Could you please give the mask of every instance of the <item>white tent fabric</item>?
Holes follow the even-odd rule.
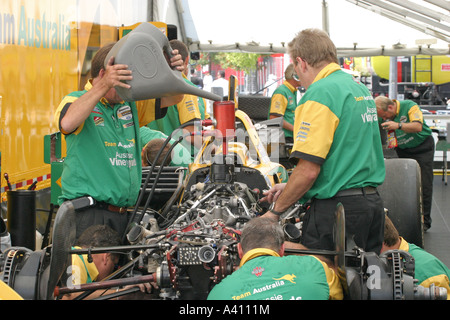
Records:
[[[338,49],[338,56],[372,56],[376,55],[395,56],[424,54],[429,55],[450,55],[450,1],[443,0],[279,0],[175,0],[174,7],[177,12],[179,33],[184,42],[188,44],[191,51],[226,51],[264,53],[286,53],[287,43],[302,29],[313,27],[327,30]],[[171,7],[165,4],[165,8]]]

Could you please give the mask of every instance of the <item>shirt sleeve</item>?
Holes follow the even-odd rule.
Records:
[[[280,94],[275,94],[272,96],[269,114],[278,115],[282,116],[285,114],[288,102],[287,98],[284,95]]]
[[[71,104],[79,98],[75,96],[66,95],[63,99],[57,108],[54,115],[54,123],[57,127],[64,135],[73,134],[77,134],[82,130],[84,123],[84,121],[75,131],[71,132],[65,132],[61,127],[61,120],[64,116]]]
[[[409,122],[419,122],[423,123],[423,114],[418,105],[413,105],[408,112]]]
[[[201,114],[199,110],[197,97],[192,95],[184,95],[184,96],[183,100],[179,103],[177,105],[178,113],[179,111],[179,116],[180,124],[183,124],[189,121],[196,119],[201,119]]]
[[[339,278],[336,274],[333,269],[330,268],[327,264],[316,257],[315,257],[322,265],[324,269],[326,276],[327,281],[329,288],[329,299],[332,300],[343,300],[343,291],[341,283]]]
[[[146,125],[155,120],[155,108],[156,100],[154,99],[148,99],[150,100],[146,100],[136,101],[136,105],[138,113],[139,122],[139,126],[141,127]]]
[[[296,108],[295,121],[293,133],[294,137],[294,143],[291,154],[291,158],[303,159],[320,164],[324,162],[332,145],[335,132],[339,123],[338,117],[326,106],[317,102],[310,100]]]

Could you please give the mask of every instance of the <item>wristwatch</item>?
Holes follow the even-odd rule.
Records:
[[[275,204],[275,202],[273,202],[270,206],[268,211],[269,211],[278,216],[280,216],[286,211],[281,212],[277,211],[274,210]]]
[[[402,124],[403,123],[399,122],[398,129],[401,130],[402,128]]]

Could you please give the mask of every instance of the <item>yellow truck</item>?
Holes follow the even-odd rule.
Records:
[[[64,149],[64,140],[56,133],[60,130],[53,123],[54,111],[64,96],[73,91],[82,90],[89,76],[91,58],[101,46],[119,39],[121,33],[125,34],[127,29],[122,22],[126,20],[130,28],[147,19],[147,8],[136,8],[142,1],[127,5],[127,1],[112,2],[108,1],[46,0],[0,0],[0,132],[2,217],[6,219],[6,206],[9,190],[36,189],[37,208],[48,209],[50,203],[56,203],[57,192],[50,192],[51,186],[58,186],[58,161]],[[41,230],[47,219],[47,213],[41,217],[38,211],[37,226]]]

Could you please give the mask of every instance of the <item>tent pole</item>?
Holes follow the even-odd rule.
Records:
[[[326,0],[323,0],[322,3],[322,28],[330,37],[329,28],[329,21],[328,8],[328,4]]]
[[[390,58],[389,85],[389,98],[392,99],[397,99],[397,85],[398,81],[397,68],[397,57],[395,56],[391,56]]]

